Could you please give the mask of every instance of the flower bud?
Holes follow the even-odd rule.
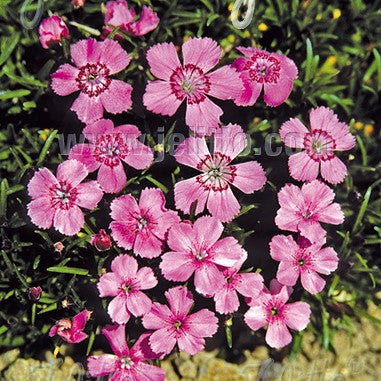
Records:
[[[105,230],[101,229],[98,234],[94,234],[91,239],[90,243],[99,251],[105,251],[110,249],[112,245],[110,237],[106,232]]]
[[[46,49],[50,48],[51,46],[61,42],[63,38],[69,38],[69,31],[64,21],[58,16],[54,15],[50,17],[45,19],[41,23],[39,27],[39,33],[40,37],[39,37],[42,47]]]
[[[39,286],[35,287],[33,287],[29,288],[28,292],[28,296],[30,300],[34,301],[38,301],[40,299],[42,291],[42,288]]]

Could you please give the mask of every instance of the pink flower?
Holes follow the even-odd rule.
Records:
[[[148,342],[150,334],[146,333],[142,334],[132,347],[133,348],[129,349],[126,340],[125,325],[120,325],[116,326],[106,326],[102,331],[109,342],[111,347],[115,354],[105,354],[93,356],[89,356],[87,360],[87,366],[91,376],[97,379],[107,375],[113,375],[109,380],[116,381],[165,381],[165,371],[158,367],[146,363],[145,361],[156,359],[158,356],[153,353],[149,346]]]
[[[44,168],[35,173],[28,185],[28,192],[32,199],[28,206],[28,214],[34,224],[43,229],[48,229],[53,225],[60,233],[70,236],[79,232],[84,224],[84,216],[80,207],[93,210],[102,198],[103,193],[99,185],[96,181],[90,181],[82,183],[88,174],[86,167],[77,160],[67,160],[59,165],[57,169],[57,176],[54,176],[48,169]]]
[[[69,38],[69,30],[64,22],[59,16],[53,15],[48,18],[44,19],[41,23],[39,27],[39,37],[41,44],[43,48],[47,49],[61,42],[63,38]]]
[[[292,341],[292,337],[287,327],[299,331],[305,329],[310,319],[311,310],[309,305],[304,302],[286,303],[293,289],[282,285],[274,279],[270,283],[270,291],[265,287],[261,294],[249,302],[250,308],[246,313],[244,318],[247,325],[255,331],[268,324],[265,340],[270,347],[279,348],[286,346]]]
[[[71,2],[73,6],[77,8],[82,7],[85,5],[85,0],[72,0]]]
[[[294,148],[300,148],[305,149],[289,157],[289,170],[292,177],[297,180],[304,181],[310,181],[315,180],[318,176],[319,166],[323,179],[330,183],[335,184],[342,182],[346,175],[347,169],[343,162],[335,155],[335,151],[345,151],[355,147],[355,140],[354,135],[350,134],[348,125],[339,121],[337,117],[331,109],[324,107],[319,107],[310,111],[310,121],[311,129],[310,131],[297,119],[292,118],[283,124],[279,132],[282,140],[287,146]]]
[[[247,258],[246,252],[237,263],[232,266],[224,269],[223,272],[225,279],[224,285],[215,293],[214,298],[216,305],[216,311],[222,314],[232,313],[238,310],[240,304],[237,292],[247,297],[256,298],[262,290],[263,286],[263,279],[261,275],[257,273],[237,273]]]
[[[236,68],[241,74],[241,78],[244,85],[244,91],[236,98],[235,103],[241,106],[251,106],[255,104],[261,92],[262,88],[264,89],[264,100],[267,105],[272,107],[277,106],[284,102],[289,96],[293,87],[293,80],[297,78],[298,70],[294,62],[286,56],[276,53],[270,53],[266,51],[254,48],[237,47],[238,50],[245,56],[235,60],[232,66]]]
[[[111,268],[112,272],[107,273],[101,276],[97,285],[101,297],[114,297],[108,307],[108,312],[113,322],[120,324],[124,324],[128,322],[132,313],[135,316],[142,316],[150,310],[152,302],[141,290],[145,290],[153,288],[157,285],[157,280],[151,268],[145,267],[138,269],[138,263],[134,258],[126,254],[121,254],[114,259],[111,264]]]
[[[246,136],[240,126],[229,124],[214,134],[214,151],[212,156],[203,137],[189,137],[178,147],[175,153],[175,157],[178,162],[196,169],[203,173],[199,175],[175,184],[175,200],[176,208],[189,215],[193,202],[197,201],[196,214],[201,213],[206,206],[212,215],[224,222],[230,221],[240,212],[240,205],[230,187],[230,183],[245,193],[249,194],[262,188],[266,181],[266,176],[260,164],[254,161],[231,165],[230,163],[247,145]]]
[[[136,17],[136,13],[133,9],[129,9],[126,0],[118,0],[116,1],[109,1],[106,3],[105,28],[106,36],[111,33],[113,29],[112,27],[118,28],[124,33],[136,36],[141,36],[146,34],[155,29],[158,25],[160,20],[155,12],[149,6],[143,6],[141,16],[138,22],[134,21]]]
[[[322,248],[324,242],[313,244],[308,246],[304,245],[298,245],[291,236],[278,235],[273,237],[270,243],[270,255],[275,260],[280,261],[276,277],[279,282],[288,286],[294,286],[300,276],[302,285],[306,290],[312,294],[316,294],[322,291],[325,285],[325,280],[320,277],[317,273],[328,275],[337,268],[339,260],[336,252],[330,247]]]
[[[86,126],[83,131],[84,136],[89,140],[90,144],[78,144],[71,149],[69,158],[78,160],[85,164],[89,172],[92,172],[99,169],[97,179],[103,190],[108,193],[116,193],[120,192],[126,183],[127,179],[122,161],[136,169],[145,169],[153,160],[153,154],[152,149],[139,142],[138,138],[141,134],[138,128],[133,125],[123,125],[114,128],[114,123],[110,120],[101,119]]]
[[[219,240],[223,230],[223,224],[217,219],[210,216],[205,216],[197,219],[192,227],[189,223],[181,223],[173,226],[169,232],[167,243],[169,247],[172,251],[165,253],[160,264],[160,268],[165,278],[172,281],[183,282],[187,281],[194,272],[194,282],[196,291],[205,296],[212,296],[224,286],[225,282],[224,270],[218,266],[229,267],[235,265],[242,257],[248,255],[234,237],[226,237]]]
[[[141,193],[139,205],[131,194],[124,195],[113,200],[111,204],[111,216],[114,221],[110,225],[112,232],[112,236],[118,245],[128,250],[133,249],[134,253],[146,258],[152,258],[157,257],[161,254],[165,237],[168,230],[175,224],[180,222],[177,212],[165,208],[165,198],[163,193],[160,189],[148,188],[144,188]]]
[[[99,233],[92,236],[91,239],[90,243],[100,252],[109,250],[112,246],[111,240],[109,235],[108,235],[104,229],[100,229]]]
[[[49,332],[49,336],[52,337],[56,335],[60,336],[63,340],[69,343],[77,343],[81,342],[89,336],[83,332],[87,322],[93,312],[85,310],[80,313],[76,315],[71,319],[61,319],[51,328]]]
[[[53,89],[58,95],[65,96],[75,92],[80,91],[78,98],[74,101],[71,110],[77,113],[78,118],[85,123],[89,123],[98,119],[102,118],[104,109],[109,113],[116,114],[126,111],[131,107],[132,103],[131,98],[132,86],[120,80],[110,79],[110,75],[118,73],[127,67],[130,61],[130,57],[128,55],[116,41],[107,39],[101,43],[91,38],[86,40],[82,40],[71,46],[71,56],[76,67],[68,64],[61,65],[58,70],[52,74],[52,81],[51,85]]]
[[[165,296],[169,304],[169,308],[165,305],[158,303],[153,303],[151,311],[143,317],[142,321],[144,328],[155,331],[149,339],[149,343],[153,351],[157,353],[169,354],[177,343],[180,351],[184,351],[191,355],[193,355],[203,350],[205,345],[205,337],[210,337],[214,335],[218,328],[218,320],[212,311],[204,309],[189,315],[189,312],[194,302],[192,294],[184,287],[179,286],[172,288],[165,292]]]
[[[278,211],[275,220],[276,225],[283,230],[298,232],[312,243],[316,243],[322,241],[326,235],[326,231],[321,227],[320,222],[338,225],[344,221],[344,215],[339,204],[333,202],[335,194],[327,185],[317,180],[311,182],[303,185],[301,189],[295,185],[287,184],[279,191],[278,196],[279,203],[281,207]]]
[[[215,41],[209,38],[190,38],[182,45],[183,65],[181,64],[174,43],[164,43],[155,45],[148,50],[147,58],[152,74],[160,79],[148,83],[143,99],[144,104],[148,110],[158,114],[173,116],[185,99],[187,104],[186,115],[186,124],[195,132],[203,135],[212,133],[219,127],[220,117],[223,113],[222,109],[210,100],[209,96],[224,100],[237,98],[244,87],[238,73],[231,66],[224,66],[211,73],[207,73],[220,61],[222,50]]]
[[[42,288],[39,286],[35,287],[32,287],[28,289],[28,297],[33,301],[38,301],[41,297],[42,292]]]

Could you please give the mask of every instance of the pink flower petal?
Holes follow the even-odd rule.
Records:
[[[88,174],[88,172],[85,165],[80,162],[76,160],[66,160],[58,166],[56,176],[59,181],[68,183],[71,187],[75,187],[79,184],[85,179]]]
[[[304,205],[303,200],[304,198],[301,189],[295,185],[291,184],[287,184],[278,192],[278,200],[281,207],[291,211],[297,212],[301,210]]]
[[[166,374],[165,370],[153,365],[146,364],[148,363],[139,362],[139,363],[135,365],[134,369],[136,376],[137,377],[133,380],[136,381],[165,381]]]
[[[134,215],[139,214],[140,210],[138,205],[135,199],[131,194],[127,194],[119,197],[113,200],[110,206],[111,211],[110,215],[113,220],[119,221],[132,222],[136,219],[133,218]]]
[[[153,152],[151,148],[136,140],[128,142],[129,150],[128,155],[124,158],[121,159],[132,167],[136,169],[140,169],[141,170],[146,168],[152,163],[153,159]]]
[[[110,225],[110,229],[112,230],[111,234],[112,238],[116,241],[117,245],[124,248],[124,249],[128,250],[132,249],[136,236],[136,220],[129,222],[121,222],[113,221]]]
[[[155,258],[159,256],[162,252],[163,246],[163,242],[151,232],[147,231],[141,231],[137,233],[134,245],[134,250],[135,254],[139,255],[145,258]]]
[[[177,252],[168,252],[162,255],[162,260],[159,266],[163,275],[167,280],[176,281],[181,281],[183,282],[188,280],[194,272],[195,268],[192,264],[193,264],[193,258],[189,255],[185,253]]]
[[[217,266],[212,263],[208,263],[196,269],[194,277],[194,283],[196,291],[202,295],[206,296],[213,295],[218,289],[222,287],[225,282],[225,278],[220,270],[218,270]]]
[[[31,219],[32,223],[40,228],[45,229],[49,229],[52,225],[55,212],[55,209],[51,207],[51,202],[49,198],[39,197],[39,198],[30,202],[27,206],[28,210],[28,214]]]
[[[145,333],[141,334],[137,341],[135,342],[130,351],[130,355],[131,357],[134,361],[138,360],[139,362],[147,360],[154,360],[159,358],[158,354],[154,353],[151,349],[149,345],[149,339],[151,335],[150,331]]]
[[[113,352],[119,356],[124,356],[129,355],[129,349],[127,345],[126,338],[126,332],[125,325],[116,325],[114,326],[108,325],[103,328],[102,332],[109,342]]]
[[[264,100],[267,105],[271,107],[279,106],[281,104],[288,98],[292,90],[293,86],[293,81],[281,74],[276,84],[268,83],[264,83]]]
[[[304,139],[305,135],[309,132],[308,130],[298,118],[292,118],[287,121],[283,123],[279,131],[280,136],[284,144],[289,147],[294,148],[304,148]]]
[[[190,214],[190,211],[195,201],[197,201],[197,207],[196,205],[195,215],[199,214],[204,210],[210,191],[201,186],[196,177],[192,177],[192,178],[180,181],[175,184],[174,192],[174,196],[176,208],[184,212],[184,214]]]
[[[100,96],[101,101],[105,109],[110,113],[114,114],[118,114],[127,111],[131,108],[132,104],[131,96],[132,90],[132,86],[125,82],[118,80],[113,79],[110,84],[107,90],[103,92]]]
[[[295,303],[290,303],[285,306],[285,323],[291,328],[299,331],[305,329],[309,322],[311,313],[311,308],[307,303],[303,302],[293,302]]]
[[[168,231],[175,225],[179,224],[181,220],[177,212],[171,210],[167,210],[162,214],[158,216],[158,221],[160,221],[161,222],[156,225],[155,225],[152,231],[155,235],[157,237],[162,240],[165,240],[167,236]]]
[[[218,46],[217,42],[209,38],[190,38],[182,45],[183,61],[184,65],[192,64],[202,69],[206,73],[218,63],[222,54],[222,49]]]
[[[173,93],[169,83],[159,80],[155,81],[152,81],[147,84],[145,93],[143,97],[143,103],[146,108],[150,111],[158,114],[165,115],[173,116],[181,104],[183,102],[177,98]]]
[[[102,42],[99,42],[92,38],[90,38],[85,40],[81,40],[71,46],[71,56],[76,66],[79,68],[88,64],[95,64],[99,62],[100,56],[102,52]]]
[[[234,288],[230,288],[225,286],[221,289],[214,295],[215,307],[216,311],[222,314],[227,314],[232,313],[238,310],[240,304],[237,293]]]
[[[209,196],[207,203],[207,207],[213,217],[219,218],[222,222],[229,222],[239,213],[240,209],[240,205],[229,186],[227,189],[219,191],[210,191]]]
[[[323,279],[318,275],[316,271],[306,269],[306,270],[301,272],[301,281],[303,288],[312,294],[316,294],[322,291],[323,290],[326,283],[324,279]]]
[[[285,323],[284,323],[279,320],[277,320],[273,323],[269,324],[266,334],[265,339],[268,345],[273,348],[281,348],[287,345],[292,342],[292,337]]]
[[[309,183],[303,184],[301,190],[304,200],[305,204],[310,205],[311,209],[317,211],[323,210],[333,202],[335,195],[334,191],[328,186],[324,183],[318,180],[316,180]]]
[[[71,236],[78,233],[84,225],[84,216],[82,210],[77,206],[75,205],[68,210],[64,209],[57,209],[54,218],[54,227],[61,233],[68,236]]]
[[[136,277],[138,269],[138,263],[136,259],[131,256],[127,254],[122,254],[118,256],[112,261],[111,265],[111,269],[113,273],[117,274],[117,278],[126,279],[132,279]]]
[[[134,125],[129,124],[125,124],[114,128],[113,131],[115,133],[122,134],[127,144],[130,140],[138,139],[137,138],[141,135],[141,133],[138,127]]]
[[[218,328],[218,320],[214,313],[207,309],[203,309],[199,311],[188,316],[186,320],[187,331],[192,335],[196,337],[211,337],[217,332]]]
[[[98,169],[101,163],[97,161],[94,156],[94,151],[93,146],[92,146],[88,144],[77,144],[70,150],[69,157],[70,160],[74,159],[79,161],[86,166],[87,171],[90,173]]]
[[[103,110],[104,112],[103,106],[101,100],[99,96],[90,97],[82,91],[78,97],[71,106],[71,110],[76,113],[78,118],[84,123],[90,123],[103,117]]]
[[[221,222],[216,218],[209,216],[204,216],[197,219],[194,223],[193,228],[196,238],[198,242],[202,242],[205,248],[209,248],[217,242],[223,232],[224,228]]]
[[[347,173],[347,169],[345,165],[338,157],[334,156],[332,159],[321,162],[321,174],[324,180],[332,184],[337,184],[343,182]]]
[[[234,280],[235,287],[238,292],[243,295],[247,297],[251,297],[253,298],[257,297],[263,288],[263,278],[260,274],[256,273],[244,273],[240,274],[237,274]]]
[[[228,157],[227,161],[229,162],[233,160],[240,153],[244,150],[247,145],[247,140],[246,135],[241,126],[231,123],[226,126],[221,127],[214,135],[214,153],[218,152]],[[204,137],[202,140],[205,141]]]
[[[126,301],[128,310],[135,316],[142,316],[150,311],[152,304],[152,302],[150,298],[142,292],[140,291],[131,291],[127,296]]]
[[[123,188],[127,181],[125,170],[121,161],[118,159],[119,163],[115,166],[109,166],[105,164],[102,164],[99,169],[97,177],[97,180],[105,193],[116,193],[120,192]]]
[[[107,119],[100,119],[89,124],[84,128],[82,132],[84,135],[90,142],[95,143],[100,136],[106,134],[110,134],[117,131],[114,129],[114,125],[112,121]]]
[[[191,136],[183,141],[177,148],[174,154],[177,162],[184,165],[197,169],[197,166],[201,164],[202,160],[204,160],[208,155],[210,158],[210,153],[204,138],[200,137],[193,137]]]
[[[255,161],[243,163],[230,166],[236,169],[235,176],[232,182],[230,183],[240,189],[243,193],[249,194],[261,189],[265,185],[267,178],[265,173],[261,165]]]
[[[320,242],[321,240],[325,239],[326,233],[326,232],[317,221],[309,220],[301,220],[298,224],[298,230],[302,236],[306,238],[312,243]]]
[[[285,208],[280,208],[277,212],[275,219],[275,223],[279,229],[284,230],[296,232],[298,231],[298,225],[300,221],[300,218],[296,213]]]
[[[162,43],[152,46],[147,52],[146,57],[150,67],[152,74],[156,77],[165,80],[169,80],[170,77],[175,69],[181,66],[176,49],[173,43]]]
[[[151,348],[154,352],[158,353],[169,354],[172,350],[176,344],[176,339],[175,339],[173,330],[167,327],[156,330],[152,335],[149,340]]]
[[[180,286],[176,287],[171,287],[169,290],[165,292],[165,296],[172,312],[176,317],[181,319],[185,318],[188,314],[193,304],[193,297],[190,291],[187,290],[187,288]]]
[[[211,257],[211,261],[221,266],[229,267],[234,266],[236,262],[240,261],[241,257],[246,255],[246,253],[242,247],[234,237],[228,236],[230,237],[225,237],[220,240],[213,245],[209,251]]]
[[[191,225],[187,223],[180,223],[173,226],[170,230],[168,236],[168,240],[167,242],[169,247],[174,251],[180,252],[184,252],[184,253],[188,252],[190,247],[193,247],[193,242],[196,241],[196,236]]]
[[[108,306],[107,310],[110,317],[112,321],[118,324],[125,324],[129,321],[130,317],[130,313],[127,309],[126,302],[126,295],[127,294],[121,293],[112,299]]]
[[[335,130],[336,126],[339,122],[336,114],[330,109],[326,107],[322,106],[311,110],[310,115],[310,124],[312,130],[322,130],[330,133]]]
[[[85,327],[89,317],[89,311],[85,310],[83,310],[83,311],[76,315],[72,318],[72,330],[80,330],[80,331],[84,330]]]
[[[243,83],[238,72],[231,66],[226,65],[213,72],[208,74],[208,76],[210,83],[210,90],[208,94],[213,97],[224,100],[233,99],[238,98],[244,89]]]
[[[301,181],[312,181],[316,179],[318,175],[319,167],[319,162],[314,160],[308,155],[303,151],[298,153],[294,154],[289,157],[288,163],[290,175],[295,179]]]
[[[43,168],[36,172],[28,184],[28,193],[31,198],[34,199],[41,197],[49,197],[48,191],[50,187],[54,185],[58,185],[58,182],[55,176],[47,168]]]
[[[84,183],[79,184],[76,188],[78,192],[76,200],[77,205],[81,207],[86,208],[90,210],[94,209],[102,198],[103,197],[103,193],[97,181],[89,181]]]
[[[156,330],[164,327],[171,318],[173,318],[173,315],[168,306],[157,303],[153,303],[150,312],[144,315],[142,319],[142,323],[145,328],[149,330]],[[160,351],[156,353],[161,353]]]
[[[262,305],[257,305],[250,307],[250,309],[245,313],[244,318],[245,322],[251,329],[255,331],[261,328],[267,324],[267,312],[264,306]]]
[[[116,296],[120,290],[120,288],[123,283],[123,278],[116,274],[112,272],[102,275],[99,279],[99,283],[98,281],[97,286],[99,293],[100,298],[111,296]]]
[[[190,355],[194,355],[203,350],[205,346],[205,341],[204,339],[200,337],[196,337],[189,334],[185,331],[183,331],[181,336],[177,339],[178,346],[180,351],[184,351]]]
[[[237,59],[233,63],[233,67],[237,68],[240,73],[240,77],[244,87],[240,94],[234,101],[238,106],[253,106],[256,102],[263,88],[263,84],[252,80],[247,70],[243,71],[242,65],[243,67],[247,61],[245,58],[242,57]]]
[[[52,81],[51,86],[55,93],[62,96],[65,96],[80,90],[77,82],[76,81],[79,71],[78,69],[69,64],[61,65],[57,71],[51,75]]]
[[[117,356],[109,354],[102,354],[104,355],[93,356],[87,357],[87,368],[89,372],[92,377],[102,377],[113,373],[116,371],[119,360]]]
[[[116,40],[107,39],[99,44],[102,44],[99,62],[105,64],[110,71],[110,75],[117,73],[121,71],[127,67],[130,61],[130,57]]]
[[[300,272],[299,267],[295,266],[293,262],[286,260],[282,260],[284,261],[281,261],[278,267],[276,278],[279,282],[287,286],[294,286],[296,283],[299,277]]]
[[[312,264],[312,268],[316,271],[323,274],[327,275],[336,270],[338,266],[339,259],[337,254],[335,250],[330,247],[326,247],[316,252],[313,259]]]
[[[146,34],[155,29],[158,25],[160,21],[160,20],[157,15],[151,8],[147,6],[143,6],[142,11],[142,13],[140,18],[137,23],[136,21],[135,30],[136,28],[135,35],[137,36],[141,36]]]
[[[270,243],[270,255],[274,260],[278,261],[289,260],[294,258],[299,248],[298,244],[296,243],[291,235],[287,236],[283,235],[278,235],[273,237]]]
[[[136,283],[138,288],[142,290],[151,289],[155,287],[158,283],[158,281],[154,274],[153,270],[149,267],[144,267],[140,269],[139,269],[136,275],[135,283]]]

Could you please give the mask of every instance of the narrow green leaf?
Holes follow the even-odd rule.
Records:
[[[31,92],[30,90],[24,89],[18,89],[20,90],[1,91],[0,92],[0,100],[5,100],[14,98],[18,98],[29,95]]]
[[[89,270],[81,268],[67,267],[63,266],[61,267],[53,266],[55,267],[51,267],[47,268],[47,271],[52,272],[68,274],[84,275],[88,275],[89,271]]]
[[[377,72],[377,90],[380,91],[381,89],[381,57],[377,49],[375,47],[372,51],[374,55],[376,64]]]
[[[0,186],[0,217],[4,217],[6,216],[7,206],[7,179],[3,179]]]
[[[37,307],[36,303],[33,303],[32,307],[31,316],[31,322],[34,327],[36,315],[36,307]]]
[[[56,136],[58,132],[58,130],[55,130],[51,132],[46,141],[42,149],[38,158],[37,165],[41,165],[45,158],[52,143]]]
[[[364,144],[363,141],[359,135],[356,135],[356,139],[359,146],[362,157],[362,164],[363,166],[367,166],[368,163],[367,152]]]
[[[95,333],[96,332],[92,331],[89,337],[89,339],[86,352],[86,355],[87,357],[90,353],[92,349],[94,343],[95,337]]]
[[[360,226],[362,220],[366,211],[371,195],[372,191],[372,187],[369,187],[366,192],[358,214],[352,229],[352,234],[356,232]]]
[[[54,303],[45,308],[39,311],[37,314],[38,315],[42,314],[56,310],[58,306],[57,307],[57,303]]]
[[[168,193],[168,188],[163,184],[157,180],[155,179],[150,175],[146,175],[145,178],[153,184],[159,188],[164,192],[162,193]]]
[[[4,64],[8,59],[17,45],[19,40],[20,35],[17,33],[15,33],[11,36],[6,38],[2,38],[1,43],[1,45],[0,66]]]

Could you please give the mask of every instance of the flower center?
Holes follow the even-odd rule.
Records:
[[[130,369],[134,364],[131,358],[127,356],[123,356],[120,360],[120,368],[123,369]]]
[[[194,252],[194,255],[197,260],[202,261],[208,257],[208,253],[204,250],[201,250]]]
[[[315,161],[323,161],[331,159],[334,157],[334,152],[333,152],[336,147],[335,141],[330,134],[325,131],[321,130],[314,130],[305,135],[304,141],[304,145],[306,149],[306,153]]]
[[[301,259],[297,259],[299,260],[297,261],[299,266],[301,267],[304,266],[305,262],[303,258],[299,258]]]
[[[104,91],[108,88],[112,80],[108,77],[110,73],[109,69],[103,64],[99,63],[93,64],[88,63],[80,68],[77,76],[76,81],[80,90],[87,94],[87,95],[91,97],[100,95]]]
[[[94,156],[97,161],[111,167],[117,166],[120,162],[119,158],[124,159],[128,155],[129,151],[128,147],[125,143],[122,134],[108,134],[106,135],[102,135],[98,138],[96,142],[96,146],[94,152]]]
[[[123,291],[127,294],[131,292],[132,291],[132,287],[131,285],[126,283],[126,285],[125,283],[122,287]]]
[[[148,221],[146,217],[141,217],[138,219],[138,223],[137,226],[138,230],[142,230],[147,227],[148,223]]]
[[[62,319],[58,321],[57,326],[57,330],[58,332],[62,332],[67,331],[71,329],[72,325],[71,321],[68,319]]]
[[[277,316],[279,312],[278,308],[274,307],[272,307],[270,312],[271,316]]]
[[[251,57],[251,61],[246,62],[245,69],[249,71],[250,78],[255,82],[264,83],[277,83],[280,77],[280,70],[281,68],[280,61],[268,53],[264,52],[257,52]]]
[[[209,93],[210,89],[210,82],[209,77],[204,74],[202,69],[192,64],[186,64],[185,68],[179,67],[174,70],[170,78],[170,85],[173,93],[181,102],[186,96],[188,104],[201,103],[205,98],[205,94]]]
[[[65,182],[60,182],[59,185],[54,185],[51,190],[52,196],[52,201],[54,205],[58,205],[63,209],[68,209],[72,207],[77,197],[78,191],[74,188],[73,188]]]
[[[180,320],[176,320],[173,324],[173,326],[176,330],[180,330],[182,326],[182,322]]]

